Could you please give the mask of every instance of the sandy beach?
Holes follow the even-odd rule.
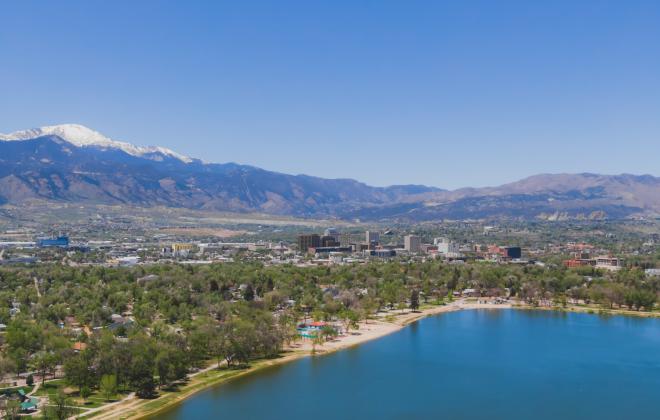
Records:
[[[468,302],[464,300],[458,300],[442,306],[435,306],[417,311],[406,310],[402,311],[395,310],[388,312],[377,314],[377,319],[361,322],[357,330],[351,330],[348,334],[327,342],[320,346],[316,346],[316,353],[327,353],[353,346],[358,345],[371,340],[379,338],[397,331],[415,321],[437,314],[467,309],[508,309],[514,307],[510,304],[501,304]],[[312,346],[310,340],[305,340],[292,346],[291,349],[312,351]]]
[[[397,331],[411,323],[428,316],[441,313],[454,311],[467,308],[460,300],[443,306],[435,306],[431,308],[415,311],[406,310],[402,311],[396,310],[378,313],[376,318],[368,321],[359,323],[359,328],[352,330],[347,334],[340,336],[321,345],[315,346],[315,354],[325,354],[364,343],[371,340],[379,338]],[[291,345],[289,349],[306,351],[311,353],[313,347],[311,340],[302,340]],[[496,305],[482,305],[485,307],[492,307]],[[497,305],[499,308],[503,305]]]

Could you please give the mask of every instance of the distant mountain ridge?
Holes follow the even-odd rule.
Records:
[[[492,219],[503,218],[559,220],[570,218],[621,218],[640,215],[653,216],[660,214],[660,178],[649,175],[541,174],[498,187],[480,188],[467,188],[451,191],[417,185],[373,187],[351,179],[326,179],[304,175],[289,175],[233,163],[219,164],[203,162],[160,147],[140,147],[110,139],[95,131],[80,125],[69,124],[22,131],[0,136],[0,204],[23,204],[35,201],[181,207],[195,209],[241,212],[256,212],[303,217],[336,217],[349,219],[382,220]]]
[[[301,216],[331,215],[339,208],[356,208],[366,203],[375,205],[398,201],[406,195],[438,191],[440,189],[420,186],[371,187],[357,181],[346,179],[332,180],[303,175],[293,176],[232,163],[222,164],[210,164],[188,158],[164,148],[141,148],[122,142],[116,142],[81,126],[76,126],[72,137],[71,125],[49,127],[0,136],[0,202],[16,204],[37,200],[50,200],[107,204],[156,205],[227,211],[250,211]],[[80,133],[89,133],[90,138],[81,137]]]

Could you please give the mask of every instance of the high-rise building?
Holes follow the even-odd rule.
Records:
[[[374,244],[378,244],[380,241],[380,234],[379,232],[371,231],[366,231],[365,234],[365,240],[368,245]]]
[[[298,247],[301,252],[306,252],[310,248],[316,248],[320,247],[321,243],[320,236],[317,234],[302,234],[304,235],[299,235],[298,240]]]
[[[345,247],[350,246],[354,243],[354,239],[350,233],[342,233],[340,236],[340,246]]]
[[[320,238],[320,246],[323,247],[336,247],[340,245],[340,243],[335,236],[330,235],[326,236],[325,235]]]
[[[329,236],[333,237],[335,240],[335,241],[339,242],[340,240],[340,236],[341,234],[339,230],[333,227],[330,227],[326,229],[324,233],[324,236],[328,237]]]
[[[449,240],[448,238],[443,237],[439,238],[435,238],[434,243],[437,247],[437,252],[440,254],[456,254],[460,252],[460,248],[458,244]]]
[[[419,236],[415,235],[406,235],[404,238],[404,247],[406,251],[415,253],[420,251],[421,247],[421,239]]]

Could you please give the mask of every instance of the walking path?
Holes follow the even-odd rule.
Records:
[[[98,417],[98,419],[109,418],[117,418],[115,417],[108,417],[108,415],[112,415],[114,407],[118,405],[135,399],[135,392],[132,392],[124,398],[119,400],[96,408],[90,409],[86,411],[75,416],[70,417],[70,419],[82,418],[93,414],[102,411],[108,410],[108,412]],[[138,402],[142,400],[136,400]],[[123,407],[128,407],[127,405]]]
[[[70,419],[80,418],[88,416],[98,412],[103,411],[103,414],[96,417],[96,419],[112,419],[117,418],[118,414],[133,407],[145,401],[137,398],[134,391],[124,398],[115,402],[111,403],[86,411],[85,412],[72,417]],[[208,367],[189,375],[189,379],[201,374],[218,368],[221,364],[215,363]],[[121,407],[117,407],[118,405],[124,403]]]
[[[41,386],[41,381],[38,381],[31,391],[25,395],[28,397],[29,397],[36,393],[39,389]]]
[[[38,297],[41,298],[41,294],[38,285],[38,281],[37,277],[34,277],[34,284],[37,294]]]

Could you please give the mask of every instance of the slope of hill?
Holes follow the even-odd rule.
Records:
[[[79,125],[63,125],[23,131],[0,136],[0,204],[23,204],[35,201],[56,201],[73,203],[126,204],[148,207],[165,206],[195,209],[242,212],[256,212],[303,217],[337,217],[369,220],[390,219],[413,220],[510,218],[555,220],[569,218],[619,218],[641,215],[654,216],[660,214],[660,179],[649,175],[546,174],[534,176],[498,187],[461,189],[452,191],[417,185],[403,185],[380,188],[349,179],[326,179],[304,175],[289,175],[233,163],[209,164],[160,147],[140,147],[110,139],[99,133]]]
[[[303,175],[295,176],[272,172],[249,166],[233,164],[206,164],[161,148],[140,148],[124,143],[70,141],[63,138],[62,130],[50,130],[61,135],[50,134],[33,138],[28,137],[17,139],[7,134],[0,143],[0,201],[16,204],[36,200],[51,200],[111,204],[159,205],[228,211],[258,211],[275,214],[287,214],[299,216],[332,215],[339,208],[357,208],[365,204],[378,205],[397,201],[408,195],[439,191],[438,189],[418,186],[399,186],[388,188],[375,188],[350,179],[325,179]],[[45,130],[35,130],[35,134],[42,134]]]

